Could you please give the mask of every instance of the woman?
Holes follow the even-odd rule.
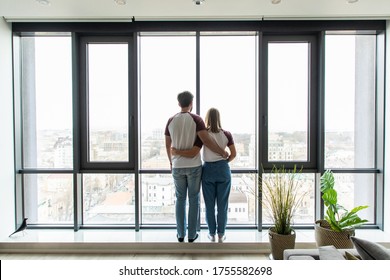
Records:
[[[206,210],[206,221],[208,225],[209,232],[208,237],[212,242],[216,242],[216,234],[218,237],[218,242],[223,242],[225,239],[225,232],[227,221],[228,203],[231,185],[231,175],[230,168],[228,163],[236,157],[236,151],[233,138],[230,132],[222,129],[219,111],[215,108],[210,108],[207,113],[205,119],[205,123],[209,134],[222,149],[228,148],[230,152],[230,156],[226,159],[220,155],[213,152],[206,147],[203,147],[203,154],[202,183],[202,189]],[[199,147],[194,146],[191,150],[180,150],[172,149],[172,152],[182,156],[193,157],[200,151]],[[215,212],[215,205],[217,205],[217,215]]]

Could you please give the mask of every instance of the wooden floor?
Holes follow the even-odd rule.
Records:
[[[213,243],[208,240],[206,231],[201,231],[199,239],[194,243],[178,243],[175,234],[175,230],[142,230],[138,232],[131,230],[96,230],[90,229],[77,231],[60,229],[54,230],[37,229],[31,230],[22,236],[17,236],[0,240],[0,260],[147,260],[237,260],[246,261],[269,260],[270,249],[267,231],[260,232],[253,230],[230,230],[228,237],[223,244]],[[379,242],[390,248],[390,234],[379,230],[359,230],[356,235],[362,238]],[[297,230],[297,241],[296,248],[307,249],[316,247],[313,230]]]
[[[266,254],[24,254],[15,253],[9,254],[0,254],[0,260],[104,260],[173,260],[268,260],[269,256]]]

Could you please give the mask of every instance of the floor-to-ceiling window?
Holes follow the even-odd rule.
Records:
[[[331,169],[338,173],[335,176],[336,187],[338,191],[340,204],[344,205],[350,210],[356,205],[367,205],[371,206],[360,215],[372,223],[375,222],[377,178],[377,159],[376,150],[381,148],[377,146],[378,136],[378,129],[381,130],[377,122],[379,106],[383,101],[377,99],[377,36],[373,34],[366,34],[362,35],[337,33],[325,35],[325,112],[324,135],[325,139],[324,152],[324,165],[326,169]]]
[[[169,118],[179,110],[177,95],[180,91],[188,90],[195,93],[196,87],[196,34],[192,33],[158,33],[141,33],[139,39],[139,91],[140,113],[140,171],[150,171],[140,174],[141,208],[141,219],[144,224],[166,224],[175,225],[175,191],[169,171],[170,167],[165,147],[164,136],[165,126]]]
[[[22,135],[21,144],[23,151],[21,159],[21,169],[26,170],[34,170],[34,172],[24,174],[22,179],[23,183],[23,201],[25,216],[29,218],[29,222],[33,224],[73,224],[73,180],[71,174],[63,173],[64,170],[72,170],[73,162],[72,103],[72,63],[71,38],[67,33],[60,36],[47,36],[23,37],[20,41],[20,77],[21,103],[17,104],[22,110],[22,119],[17,128]]]
[[[228,221],[230,225],[244,224],[249,225],[256,225],[256,202],[253,194],[256,184],[256,177],[258,164],[257,157],[257,142],[258,138],[257,117],[258,84],[257,80],[258,70],[258,37],[256,32],[200,32],[200,58],[199,56],[200,86],[199,91],[200,115],[204,118],[208,109],[212,107],[216,108],[220,111],[222,127],[232,133],[238,156],[230,163],[232,171],[232,187],[229,198]],[[205,207],[202,199],[202,220],[205,224]]]
[[[134,100],[133,95],[129,94],[133,84],[132,55],[132,37],[103,37],[83,36],[80,40],[80,77],[82,81],[79,94],[79,99],[81,108],[79,121],[74,125],[80,130],[80,171],[82,175],[82,180],[78,187],[82,189],[82,219],[80,223],[84,225],[130,225],[135,225],[135,203],[134,150],[135,129],[134,124]]]
[[[318,123],[317,110],[312,109],[319,107],[318,98],[319,90],[316,86],[318,82],[317,70],[319,65],[316,57],[317,41],[315,36],[264,36],[263,43],[263,58],[264,64],[261,103],[262,112],[260,125],[262,132],[261,158],[264,172],[261,176],[271,176],[266,171],[275,166],[282,166],[288,169],[307,170],[295,178],[300,181],[299,191],[306,194],[295,215],[294,223],[301,224],[311,224],[315,219],[315,176],[316,172],[309,169],[317,169],[318,155],[316,151],[317,147]],[[271,223],[269,214],[266,210],[263,214],[263,223]]]
[[[143,32],[139,39],[139,77],[140,121],[141,139],[140,143],[141,159],[142,222],[146,224],[175,224],[174,209],[175,202],[174,187],[169,172],[169,164],[165,149],[164,138],[164,131],[168,118],[180,110],[177,100],[177,94],[187,89],[195,95],[194,111],[203,117],[211,106],[218,108],[222,116],[223,127],[232,132],[239,156],[231,164],[233,172],[233,183],[229,206],[229,224],[255,225],[255,198],[246,188],[254,188],[256,177],[250,172],[256,172],[257,163],[256,158],[256,128],[257,118],[256,114],[257,86],[257,45],[258,38],[256,32],[212,32],[204,32],[197,36],[193,33],[151,33]],[[202,199],[201,208],[201,220],[204,225],[204,205]],[[238,94],[243,97],[239,105],[233,97]],[[197,80],[200,86],[197,88]]]
[[[175,193],[164,142],[164,131],[167,119],[180,110],[176,97],[179,92],[189,90],[195,95],[194,112],[204,118],[208,108],[215,107],[221,112],[222,127],[232,132],[237,150],[237,157],[231,164],[233,182],[229,202],[228,227],[258,227],[269,226],[271,221],[256,199],[258,176],[267,176],[272,166],[302,167],[301,182],[302,190],[309,193],[302,202],[294,221],[296,226],[309,227],[322,215],[317,180],[325,169],[334,170],[341,203],[350,209],[357,203],[371,206],[363,215],[372,226],[380,225],[383,153],[383,80],[380,60],[384,57],[380,32],[324,32],[323,28],[314,32],[296,31],[292,34],[279,29],[269,32],[254,28],[231,31],[212,28],[211,23],[207,30],[173,28],[162,31],[136,30],[132,32],[92,32],[15,34],[15,97],[15,120],[17,167],[18,204],[34,226],[135,227],[175,227]],[[201,207],[201,224],[205,226],[203,201]]]

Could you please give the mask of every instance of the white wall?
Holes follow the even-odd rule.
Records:
[[[364,0],[354,4],[349,4],[344,0],[292,0],[285,0],[279,5],[273,5],[270,0],[241,0],[237,1],[229,0],[210,0],[201,5],[196,5],[190,0],[173,0],[165,1],[159,0],[137,1],[127,1],[127,5],[117,5],[111,0],[100,1],[92,0],[79,0],[51,1],[52,5],[42,6],[31,0],[0,0],[0,10],[7,19],[51,19],[55,20],[59,18],[73,20],[81,19],[122,20],[128,20],[133,16],[138,20],[146,19],[150,20],[161,19],[182,20],[195,19],[252,19],[257,20],[263,17],[267,19],[279,18],[283,19],[290,18],[335,18],[348,19],[354,16],[358,18],[387,18],[390,13],[389,0]]]
[[[15,214],[14,190],[15,186],[14,181],[14,154],[13,121],[12,66],[12,39],[11,24],[5,22],[3,18],[0,18],[0,134],[1,132],[0,141],[0,226],[0,240],[6,239],[15,227]]]
[[[385,115],[386,113],[385,136],[385,168],[384,172],[385,176],[385,191],[384,214],[384,229],[386,232],[390,232],[390,95],[389,97],[390,91],[390,19],[386,25],[386,89],[385,87],[386,95],[386,105],[385,103],[386,108]]]

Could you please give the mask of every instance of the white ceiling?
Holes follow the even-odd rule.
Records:
[[[390,19],[390,0],[360,0],[354,4],[347,3],[347,0],[281,0],[281,4],[272,4],[270,0],[207,0],[201,5],[197,5],[191,0],[126,0],[126,5],[117,5],[114,0],[50,0],[50,5],[43,5],[34,0],[0,0],[0,15],[9,21],[27,21],[31,20],[44,21],[57,21],[66,20],[75,21],[79,20],[100,21],[117,21],[128,20],[133,17],[137,20],[168,20],[191,19],[195,20],[244,19],[329,19],[348,19],[352,18],[367,19]]]

